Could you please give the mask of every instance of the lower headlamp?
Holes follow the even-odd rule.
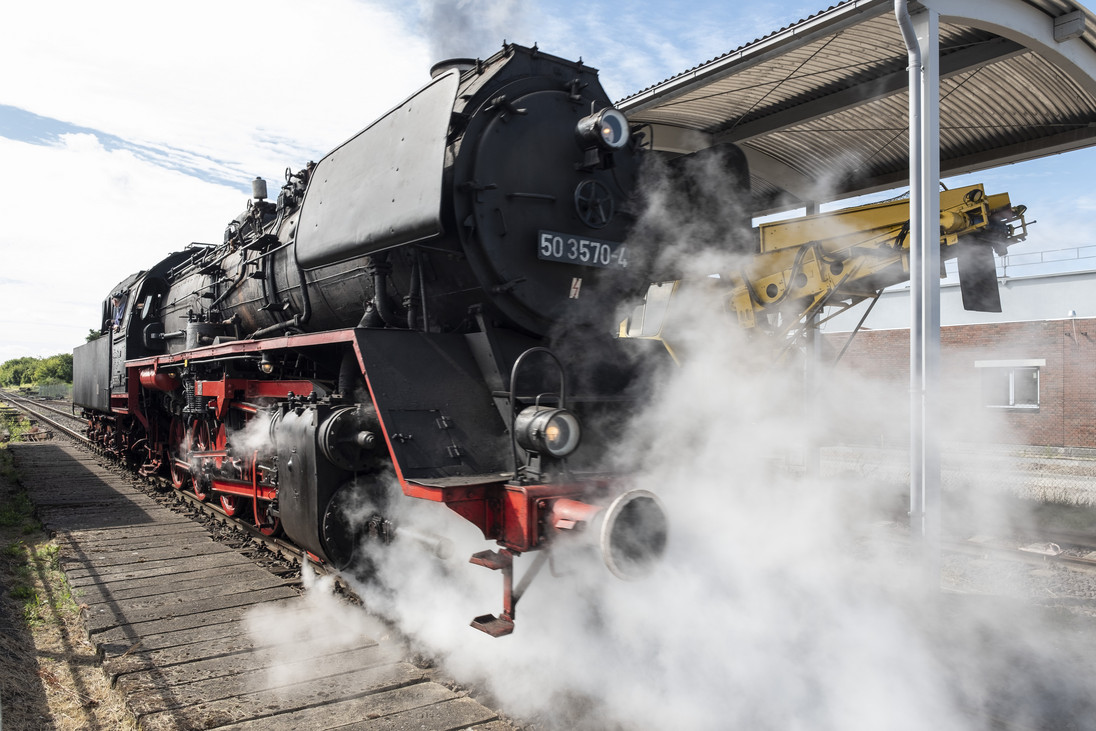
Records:
[[[581,429],[577,418],[566,409],[535,405],[523,409],[516,418],[514,424],[517,441],[524,449],[557,458],[565,457],[570,454],[578,447],[581,436]]]

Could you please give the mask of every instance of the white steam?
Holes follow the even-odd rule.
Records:
[[[637,420],[634,454],[646,454],[639,486],[658,491],[672,520],[671,542],[663,565],[646,581],[627,583],[612,578],[595,556],[570,551],[554,566],[560,577],[544,572],[519,602],[515,634],[494,640],[467,627],[471,617],[500,609],[501,576],[465,562],[485,544],[474,528],[440,505],[408,500],[401,519],[460,541],[452,560],[443,563],[400,544],[372,553],[381,583],[357,586],[368,608],[390,618],[459,680],[487,687],[507,712],[550,728],[831,729],[992,729],[991,717],[1001,714],[1035,723],[1046,716],[1038,701],[1047,687],[1077,729],[1094,727],[1077,709],[1091,687],[1092,660],[1070,649],[1036,610],[1022,602],[979,602],[976,597],[943,595],[926,581],[919,560],[885,532],[879,537],[874,492],[894,489],[854,472],[837,479],[803,478],[785,467],[786,452],[859,414],[856,380],[835,373],[827,381],[828,397],[807,403],[791,372],[761,367],[745,340],[729,335],[694,353]],[[902,428],[904,393],[888,406]],[[1025,579],[1005,576],[1007,590],[1024,594]],[[518,562],[517,579],[530,562],[526,556]]]
[[[386,659],[397,660],[404,654],[401,642],[393,641],[391,630],[381,621],[348,602],[336,593],[334,576],[318,577],[306,564],[301,572],[305,591],[300,601],[290,604],[258,605],[245,616],[245,629],[258,648],[272,648],[278,661],[269,666],[262,687],[281,689],[287,696],[293,694],[295,688],[320,678],[348,673],[359,669],[360,658],[352,655],[343,656],[347,651],[381,645],[370,661],[379,664]]]
[[[872,443],[903,445],[908,428],[908,392],[873,383],[841,369],[827,371],[816,390],[806,391],[799,365],[774,366],[772,348],[740,331],[699,288],[678,303],[674,325],[685,363],[662,380],[607,457],[619,467],[639,468],[635,486],[658,493],[671,520],[666,559],[646,581],[624,582],[614,579],[590,550],[561,551],[518,603],[514,635],[496,640],[468,627],[473,616],[501,610],[502,576],[466,561],[488,545],[476,528],[440,504],[401,498],[389,518],[420,533],[439,533],[456,543],[451,559],[436,559],[399,538],[392,547],[367,547],[376,575],[355,587],[368,609],[393,622],[457,680],[487,689],[507,713],[547,728],[608,729],[802,729],[814,731],[939,731],[998,728],[998,718],[1035,728],[1051,717],[1070,729],[1096,729],[1092,706],[1096,661],[1029,601],[982,600],[977,595],[945,594],[927,578],[918,555],[893,538],[897,531],[885,510],[906,478],[855,460],[817,476],[796,467],[805,445],[836,443],[868,434]],[[739,263],[693,219],[678,226],[681,212],[657,205],[673,199],[656,190],[639,229],[665,242],[676,229],[686,235],[658,258],[693,274],[735,270]],[[983,579],[945,561],[947,581],[978,593],[1019,595],[1035,592],[1035,582],[1024,573]],[[988,439],[989,428],[959,396],[941,435],[944,444],[975,432]],[[532,560],[526,555],[516,562],[516,582]]]
[[[232,453],[239,458],[250,458],[256,451],[263,455],[272,448],[273,444],[270,434],[271,417],[268,411],[260,411],[254,415],[239,429],[228,429],[227,440]]]

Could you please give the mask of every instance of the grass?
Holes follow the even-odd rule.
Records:
[[[0,444],[0,659],[0,705],[3,709],[3,728],[26,729],[50,728],[59,731],[135,731],[137,724],[100,670],[96,648],[87,640],[81,614],[61,567],[61,549],[41,527],[6,444]]]
[[[39,543],[24,546],[24,561],[16,570],[17,581],[21,580],[12,593],[13,597],[22,601],[24,618],[30,628],[50,623],[59,623],[67,616],[77,615],[79,611],[59,564],[59,547],[51,542]],[[45,593],[40,593],[39,587],[46,587]]]
[[[12,582],[9,591],[9,596],[21,603],[25,621],[32,627],[50,618],[77,611],[59,564],[59,546],[45,539],[40,522],[35,518],[33,505],[26,493],[19,488],[18,474],[6,445],[0,445],[0,472],[10,486],[0,503],[0,529],[9,541],[0,552],[0,567]],[[45,601],[35,586],[47,583],[63,587],[63,591],[49,592]],[[9,540],[16,535],[21,535],[27,539]]]
[[[18,482],[18,475],[13,463],[12,455],[6,450],[6,445],[0,444],[0,477],[9,482],[15,483]],[[6,421],[4,425],[0,425],[0,431],[6,426]]]
[[[0,433],[7,433],[9,440],[13,441],[17,441],[23,434],[29,430],[31,426],[28,420],[17,414],[5,414],[2,424],[0,424]]]
[[[33,506],[25,493],[18,493],[9,497],[0,508],[0,527],[23,527],[33,531],[40,528],[33,516]],[[7,449],[0,449],[0,454],[7,454]]]
[[[9,560],[17,560],[22,558],[24,549],[24,545],[20,540],[6,545],[1,552],[0,550],[0,557]]]
[[[41,526],[35,517],[33,505],[26,493],[21,490],[10,490],[5,492],[0,503],[0,529],[13,529],[18,534],[29,535],[41,530]],[[11,454],[5,445],[0,445],[0,478],[10,485],[19,486],[18,472],[14,466]]]
[[[40,530],[40,525],[34,516],[33,506],[27,495],[21,489],[9,489],[4,491],[3,498],[0,502],[0,528],[16,528],[19,532],[28,533]],[[14,464],[13,458],[6,444],[0,444],[0,479],[4,480],[9,486],[19,487],[19,476]],[[9,417],[5,417],[4,422],[0,427],[13,428],[13,422]]]
[[[33,507],[27,495],[21,490],[6,491],[4,499],[0,504],[0,527],[10,527],[25,524],[33,524],[35,530],[40,527],[33,517]],[[0,479],[11,485],[19,485],[19,477],[12,455],[8,450],[6,444],[0,444]],[[20,414],[5,412],[0,422],[0,432],[7,432],[12,440],[16,439],[30,427]]]

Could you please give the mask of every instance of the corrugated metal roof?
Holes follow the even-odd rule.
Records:
[[[633,121],[650,123],[649,136],[655,148],[678,154],[721,141],[738,143],[750,158],[756,212],[775,210],[814,200],[821,201],[903,185],[908,175],[908,131],[907,54],[890,0],[848,0],[630,96],[617,104]],[[1096,82],[1086,83],[1022,43],[1022,34],[996,32],[950,21],[942,14],[939,29],[941,103],[940,108],[941,175],[948,175],[1096,144]],[[1054,0],[1025,0],[1022,10],[1042,13],[1051,28],[1054,19],[1079,10],[1084,17],[1083,53],[1096,50],[1096,16],[1076,4]]]

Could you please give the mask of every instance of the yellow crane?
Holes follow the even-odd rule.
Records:
[[[740,327],[772,333],[789,347],[807,330],[868,299],[875,300],[886,287],[909,280],[909,201],[905,198],[760,225],[758,252],[743,256],[732,269],[702,281],[676,280],[651,284],[643,303],[619,326],[619,336],[661,340],[675,359],[679,357],[672,346],[674,303],[687,287],[715,290],[725,312],[734,313]],[[940,234],[941,262],[957,258],[964,306],[968,310],[1001,312],[994,254],[1003,255],[1009,246],[1027,237],[1026,206],[1012,206],[1007,192],[988,196],[981,184],[940,192]],[[830,308],[824,319],[816,320],[825,308]]]

